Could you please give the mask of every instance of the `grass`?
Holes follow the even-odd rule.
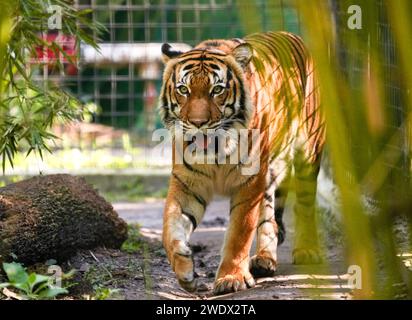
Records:
[[[66,148],[68,149],[56,150],[51,153],[45,153],[42,158],[35,153],[31,153],[28,157],[23,153],[16,154],[14,160],[14,170],[10,166],[6,166],[6,172],[11,173],[15,172],[34,171],[46,171],[58,169],[68,171],[73,171],[85,169],[101,170],[108,169],[138,169],[142,168],[159,167],[150,165],[144,155],[143,150],[136,148],[132,152],[121,149],[115,149],[105,148],[94,150],[90,149]]]
[[[129,224],[128,227],[128,238],[122,245],[121,250],[128,253],[135,253],[141,250],[142,248],[143,243],[144,243],[142,239],[139,231],[140,227],[138,224]]]
[[[107,201],[112,202],[134,202],[143,201],[150,198],[163,199],[166,197],[168,189],[167,184],[161,187],[157,188],[147,185],[138,177],[127,181],[123,181],[123,179],[114,179],[117,181],[110,187],[112,188],[99,189],[101,194]]]

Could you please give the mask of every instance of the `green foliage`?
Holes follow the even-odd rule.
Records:
[[[76,10],[70,0],[13,0],[5,3],[0,16],[0,142],[0,156],[4,172],[7,159],[12,166],[14,158],[23,142],[28,148],[28,153],[34,150],[42,157],[42,150],[49,150],[47,142],[56,138],[49,130],[53,123],[57,121],[70,121],[77,118],[81,118],[83,111],[79,102],[76,98],[51,83],[37,84],[33,79],[33,75],[37,71],[36,67],[30,64],[30,59],[36,56],[36,49],[40,47],[53,52],[57,57],[61,54],[70,61],[60,44],[56,42],[47,42],[39,36],[48,32],[47,25],[48,19],[52,13],[48,13],[49,6],[56,5],[61,6],[62,18],[62,25],[61,34],[75,36],[77,47],[81,41],[93,46],[98,47],[91,35],[95,33],[99,34],[104,28],[100,25],[91,23],[88,18],[91,10]],[[62,62],[57,60],[57,69],[62,69]]]
[[[66,288],[55,286],[53,283],[55,279],[53,276],[47,276],[34,273],[28,273],[21,264],[13,262],[14,263],[3,263],[3,268],[7,276],[9,282],[0,283],[0,288],[11,288],[16,290],[19,297],[26,300],[50,299],[63,294],[67,294],[68,292]],[[66,279],[71,277],[73,273],[70,273],[62,275],[62,279]]]
[[[93,300],[105,300],[110,298],[114,296],[113,295],[117,294],[119,291],[118,289],[104,288],[97,288],[95,291],[94,295],[90,298]]]
[[[142,242],[141,238],[140,231],[139,232],[140,226],[137,224],[129,224],[128,227],[128,238],[122,245],[121,250],[122,250],[129,253],[135,253],[141,250],[143,242]]]
[[[412,28],[411,2],[406,0],[392,1],[358,1],[362,12],[362,29],[351,30],[347,23],[350,16],[347,11],[354,2],[349,0],[329,1],[314,1],[294,0],[292,8],[299,14],[301,32],[307,46],[314,59],[318,76],[323,110],[327,131],[327,145],[332,174],[337,187],[342,218],[342,233],[345,240],[347,265],[359,265],[362,270],[362,290],[355,290],[355,298],[393,298],[396,294],[393,284],[405,282],[412,288],[412,276],[407,274],[401,265],[396,253],[403,252],[396,240],[392,229],[396,216],[408,217],[411,232],[412,210],[410,177],[411,153],[410,136],[412,97],[409,93],[412,80],[411,68],[412,48],[407,40]],[[247,32],[262,31],[261,14],[257,14],[258,2],[239,1],[238,5],[239,15]],[[278,7],[279,0],[266,1],[267,6]],[[282,25],[282,14],[279,14],[277,24]],[[321,213],[324,218],[330,213]],[[410,239],[409,252],[412,245]]]
[[[393,72],[387,65],[390,59],[407,75],[410,67],[400,59],[404,54],[410,61],[411,53],[404,39],[390,39],[401,30],[410,32],[411,11],[409,1],[399,1],[395,5],[388,1],[380,3],[369,1],[362,2],[363,24],[360,30],[348,30],[346,15],[334,29],[330,8],[325,2],[319,1],[313,6],[308,6],[302,1],[296,1],[306,33],[307,42],[316,62],[322,95],[322,105],[327,127],[327,139],[334,176],[340,194],[343,226],[347,251],[347,263],[359,265],[362,270],[362,289],[355,292],[357,298],[383,297],[388,298],[394,297],[393,284],[404,281],[400,264],[396,254],[399,249],[391,229],[394,222],[394,213],[409,215],[411,211],[409,178],[410,172],[409,147],[404,128],[410,129],[410,101],[405,100],[395,108],[391,98],[390,86],[398,87],[400,95],[407,95],[410,86],[401,81],[394,82],[395,78],[401,76],[393,74],[393,79],[386,75]],[[365,198],[370,198],[379,205],[373,215],[365,203]],[[343,63],[346,68],[346,75],[342,70],[341,54],[339,48],[344,49],[347,54]],[[352,2],[344,0],[338,3],[344,13]],[[389,57],[384,46],[393,45],[393,56]],[[376,32],[386,32],[387,36],[383,39]],[[398,19],[399,14],[410,17],[403,20]]]

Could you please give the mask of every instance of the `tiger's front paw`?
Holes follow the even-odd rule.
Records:
[[[319,264],[323,262],[322,255],[321,257],[320,250],[317,248],[297,248],[293,250],[293,264]]]
[[[275,260],[267,256],[260,255],[256,255],[251,258],[250,263],[250,270],[254,277],[258,278],[265,277],[270,277],[274,275],[276,270],[276,265],[277,265]]]
[[[179,283],[182,288],[190,292],[194,292],[197,288],[197,283],[196,274],[194,271],[194,266],[192,252],[188,245],[180,241],[176,241],[171,261],[172,267],[177,277]]]
[[[243,272],[241,271],[236,273],[227,274],[224,276],[217,278],[214,285],[214,293],[217,295],[244,290],[248,288],[251,288],[255,286],[255,281],[253,277],[250,272]]]
[[[193,280],[189,281],[184,280],[180,279],[178,279],[179,284],[182,288],[191,293],[197,291],[198,285],[198,283],[197,278],[193,278]]]

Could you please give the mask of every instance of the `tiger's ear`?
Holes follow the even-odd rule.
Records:
[[[247,43],[243,43],[234,48],[231,54],[235,59],[242,67],[244,69],[246,68],[251,59],[253,55],[253,50],[251,46]]]
[[[178,51],[173,49],[168,43],[164,43],[161,48],[162,54],[162,59],[164,63],[166,63],[171,59],[178,57],[179,55],[183,53],[182,51]]]

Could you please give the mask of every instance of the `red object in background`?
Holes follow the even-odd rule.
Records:
[[[157,92],[155,84],[151,81],[147,81],[145,85],[144,92],[144,102],[146,109],[152,109],[155,105],[156,104],[158,95]]]
[[[64,51],[67,56],[72,60],[70,62],[62,52],[56,52],[50,48],[40,46],[36,48],[36,56],[33,60],[34,63],[41,64],[47,64],[48,66],[49,72],[52,72],[57,61],[59,61],[64,64],[65,69],[65,73],[69,75],[76,75],[78,70],[76,65],[77,61],[77,50],[75,37],[56,33],[48,33],[48,34],[40,36],[43,40],[50,44],[54,42],[60,46]]]

